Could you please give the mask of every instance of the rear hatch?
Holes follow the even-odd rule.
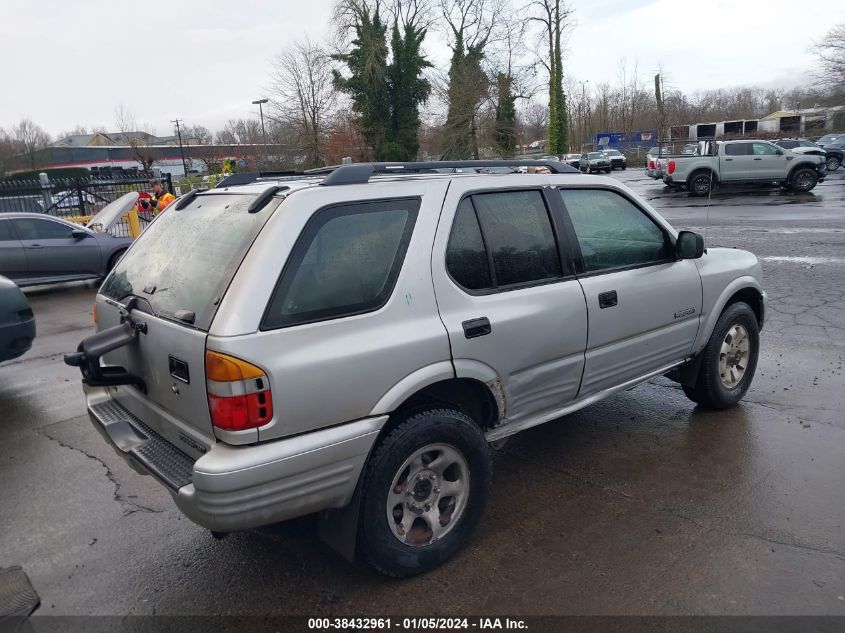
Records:
[[[136,342],[108,354],[104,359],[107,364],[121,366],[146,382],[146,393],[132,386],[120,386],[113,396],[139,419],[189,454],[199,455],[215,441],[207,399],[204,362],[207,333],[219,304],[246,253],[279,201],[273,201],[258,212],[250,213],[247,208],[256,198],[255,194],[209,193],[197,197],[185,208],[176,210],[175,205],[159,216],[141,235],[103,283],[97,298],[98,330],[120,324],[121,310],[134,298],[131,319],[145,325]]]

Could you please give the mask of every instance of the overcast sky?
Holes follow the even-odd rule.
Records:
[[[306,36],[318,41],[326,34],[332,0],[230,0],[117,2],[113,0],[32,0],[5,4],[0,29],[4,60],[0,66],[0,126],[8,127],[27,116],[54,135],[78,125],[114,127],[115,109],[121,103],[162,136],[171,132],[171,118],[216,129],[229,118],[252,116],[255,107],[249,102],[266,94],[272,57],[290,42]],[[667,86],[690,92],[698,89],[752,85],[793,87],[805,83],[814,60],[808,48],[834,24],[845,21],[845,4],[829,1],[818,6],[787,0],[571,0],[576,23],[569,38],[565,72],[592,85],[616,79],[620,57],[625,55],[631,65],[636,57],[644,77],[651,76],[660,63],[667,73]],[[436,64],[448,64],[448,53],[439,34],[428,39],[427,48]]]

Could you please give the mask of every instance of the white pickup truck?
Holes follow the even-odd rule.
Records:
[[[752,183],[780,186],[801,192],[808,192],[825,179],[827,171],[824,156],[802,155],[778,147],[771,142],[756,140],[736,140],[738,141],[701,142],[698,156],[675,156],[661,161],[666,163],[663,169],[663,180],[668,186],[685,187],[693,196],[703,196],[708,194],[713,186]]]

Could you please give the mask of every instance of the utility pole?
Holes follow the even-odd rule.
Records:
[[[263,155],[266,169],[267,157],[267,140],[263,112],[263,104],[269,103],[267,98],[263,98],[256,100],[252,101],[252,104],[259,105],[261,124],[262,129],[263,145]]]
[[[587,140],[587,128],[586,124],[587,106],[585,94],[585,85],[590,82],[588,80],[578,82],[582,85],[582,104],[581,102],[582,110],[581,122],[582,126],[582,145],[581,149],[583,150]]]
[[[183,165],[184,176],[186,179],[188,175],[188,171],[184,154],[182,141],[181,134],[180,124],[183,121],[177,118],[177,119],[171,121],[176,127],[178,141],[182,163]]]

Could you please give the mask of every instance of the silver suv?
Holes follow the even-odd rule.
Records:
[[[320,534],[345,555],[360,554],[381,572],[401,578],[435,568],[462,547],[481,517],[491,480],[490,443],[565,415],[656,376],[669,375],[702,407],[724,408],[739,402],[753,380],[766,305],[756,256],[740,250],[704,247],[699,234],[676,231],[647,204],[614,178],[584,176],[561,162],[492,161],[476,163],[359,164],[292,178],[239,175],[212,190],[183,196],[145,230],[103,283],[96,298],[97,330],[65,361],[82,369],[89,413],[95,427],[138,472],[158,478],[187,517],[217,534],[246,529],[321,511]],[[531,164],[545,166],[550,173],[503,173]]]

